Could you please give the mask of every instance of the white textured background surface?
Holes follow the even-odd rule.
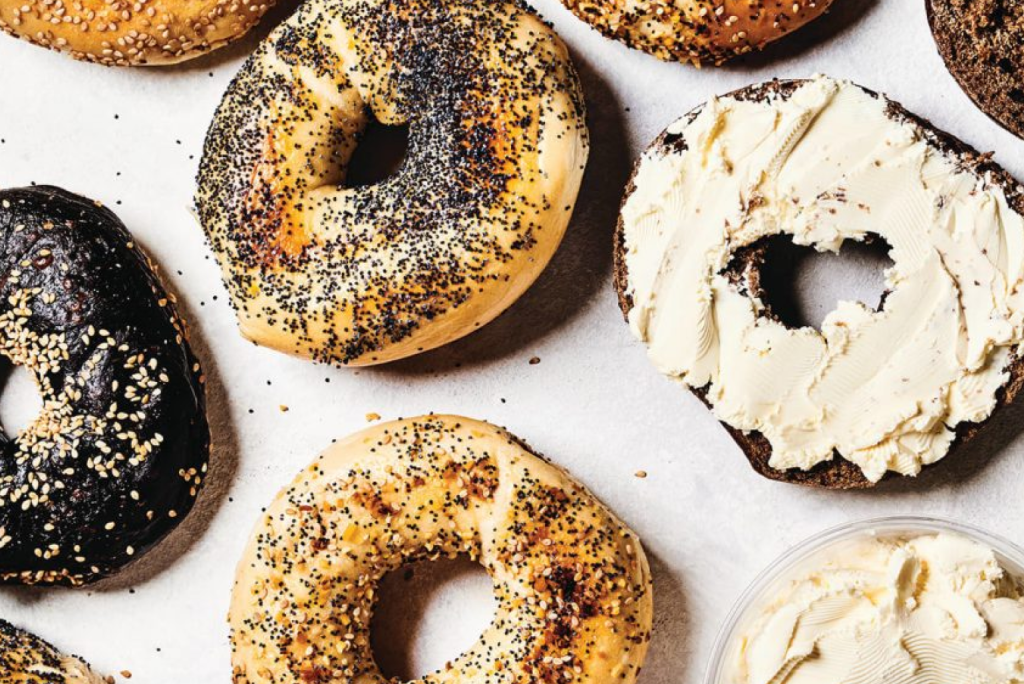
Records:
[[[832,524],[878,514],[934,514],[970,521],[1024,543],[1024,504],[1020,499],[1024,444],[1016,428],[1021,411],[997,419],[983,437],[917,482],[894,483],[870,493],[822,493],[771,483],[756,476],[721,427],[690,394],[657,375],[618,314],[610,278],[611,237],[619,198],[633,158],[662,128],[707,97],[772,77],[801,77],[820,71],[880,90],[996,158],[1024,179],[1024,145],[976,110],[945,71],[927,28],[922,0],[839,0],[832,14],[787,42],[721,69],[696,69],[657,61],[599,37],[552,0],[536,0],[573,50],[589,101],[593,150],[577,212],[564,245],[536,286],[495,324],[445,349],[383,369],[355,371],[321,367],[253,347],[238,337],[213,258],[188,210],[205,128],[227,83],[253,45],[286,11],[277,12],[252,39],[197,62],[166,70],[104,70],[0,36],[0,187],[49,182],[110,204],[158,261],[183,303],[208,371],[215,449],[212,473],[196,512],[161,548],[123,576],[88,590],[0,589],[0,616],[32,629],[112,674],[126,668],[145,684],[228,682],[229,654],[225,616],[235,563],[262,505],[331,439],[364,427],[368,411],[390,418],[432,411],[463,413],[505,425],[581,479],[642,535],[655,572],[655,636],[642,682],[699,683],[716,633],[733,600],[761,568],[793,543]],[[470,644],[489,616],[488,580],[471,566],[459,563],[390,581],[376,637],[379,654],[393,674],[423,674]],[[819,270],[814,302],[821,308],[865,285],[846,275],[830,281]],[[14,414],[10,392],[0,411]]]

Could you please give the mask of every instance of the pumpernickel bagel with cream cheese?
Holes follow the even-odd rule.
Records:
[[[563,0],[564,4],[577,16],[605,35],[664,60],[691,63],[697,66],[704,64],[718,65],[732,58],[761,49],[822,15],[833,4],[831,0],[683,0]]]
[[[572,213],[589,150],[579,82],[564,45],[547,25],[516,1],[476,2],[469,0],[311,0],[269,37],[246,63],[226,94],[210,129],[198,178],[197,211],[218,259],[244,336],[261,345],[324,362],[357,365],[385,363],[445,344],[482,326],[511,305],[537,277],[558,247]],[[399,171],[382,182],[364,187],[346,187],[347,165],[370,120],[409,127],[408,154]]]
[[[18,435],[0,435],[0,583],[79,585],[105,577],[142,556],[186,517],[206,476],[209,442],[202,371],[188,344],[186,332],[172,296],[163,289],[151,262],[116,216],[98,203],[54,187],[33,187],[0,191],[0,354],[31,372],[43,399],[38,417]]]
[[[276,0],[256,0],[250,3],[239,0],[130,0],[0,0],[0,30],[40,46],[68,53],[73,58],[109,66],[133,66],[173,64],[197,57],[227,44],[248,32]]]
[[[35,636],[17,628],[4,620],[0,620],[0,681],[4,684],[107,684],[108,680],[92,672],[87,664],[79,658],[63,654],[50,644]]]
[[[817,77],[805,81],[775,82],[747,88],[708,102],[668,128],[639,160],[625,197],[616,238],[616,284],[622,309],[635,335],[645,342],[657,368],[692,389],[726,426],[758,472],[773,479],[832,488],[872,487],[888,474],[915,475],[975,434],[996,409],[1014,399],[1024,382],[1024,366],[1019,357],[1024,309],[1020,291],[1024,272],[1024,203],[1021,186],[994,162],[885,98],[845,82]],[[786,327],[770,310],[760,277],[765,240],[781,235],[818,250],[837,250],[845,240],[885,240],[894,266],[886,272],[887,293],[878,311],[858,302],[841,302],[818,329]]]
[[[371,651],[369,631],[380,578],[410,562],[464,554],[482,563],[493,580],[497,604],[494,620],[475,645],[421,682],[579,682],[585,684],[633,684],[647,652],[652,620],[651,578],[644,552],[636,536],[569,474],[535,455],[506,431],[479,421],[449,416],[427,416],[381,424],[350,436],[329,448],[280,493],[263,515],[239,564],[230,612],[234,684],[283,684],[336,681],[357,682],[383,681]]]

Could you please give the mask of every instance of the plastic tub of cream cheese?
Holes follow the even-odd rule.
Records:
[[[932,518],[901,517],[866,520],[831,529],[796,546],[766,569],[742,596],[730,614],[714,648],[704,684],[1018,684],[1024,681],[1024,552],[1008,540],[964,524]]]

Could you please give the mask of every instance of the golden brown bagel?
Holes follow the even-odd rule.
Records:
[[[831,0],[564,0],[564,4],[579,17],[607,36],[664,60],[688,62],[698,66],[705,63],[719,64],[733,57],[762,48],[823,14],[833,4]]]
[[[422,682],[629,684],[634,682],[647,652],[652,616],[651,579],[646,559],[637,537],[570,475],[536,456],[510,434],[487,423],[456,417],[429,416],[374,426],[331,446],[274,500],[255,529],[239,566],[230,612],[234,684],[304,684],[310,682],[380,683],[384,681],[372,657],[369,634],[378,581],[387,573],[413,561],[466,554],[482,563],[493,579],[498,604],[493,622],[474,646],[443,670],[426,676]]]
[[[159,65],[185,61],[222,46],[240,37],[255,25],[275,0],[120,0],[0,0],[0,29],[41,46],[66,52],[74,58],[110,66]]]
[[[62,654],[49,644],[35,636],[14,627],[5,621],[0,620],[0,684],[104,684],[107,680],[91,672],[88,666],[80,659]]]
[[[243,335],[262,345],[322,361],[356,365],[381,363],[440,346],[485,324],[514,302],[537,277],[560,243],[572,212],[589,149],[578,80],[563,44],[543,22],[516,2],[455,0],[309,0],[259,47],[230,87],[210,129],[198,177],[197,210],[221,265]],[[399,172],[379,184],[355,188],[345,187],[347,165],[365,127],[372,118],[389,125],[409,124],[409,152]]]

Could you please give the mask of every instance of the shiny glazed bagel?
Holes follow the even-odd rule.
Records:
[[[831,0],[613,0],[562,0],[571,11],[605,35],[664,60],[686,62],[694,64],[720,64],[731,58],[760,49],[822,15],[833,4]]]
[[[87,664],[77,658],[65,655],[48,643],[33,635],[18,629],[5,621],[0,620],[0,684],[106,684],[107,680],[91,672]]]
[[[0,0],[0,30],[43,47],[63,51],[77,59],[111,66],[156,65],[176,63],[197,57],[239,38],[255,25],[276,0],[256,0],[252,2],[232,0]]]
[[[198,178],[198,214],[221,265],[243,335],[263,346],[325,362],[358,365],[382,363],[440,346],[487,323],[514,302],[537,277],[558,247],[571,215],[589,150],[580,85],[563,44],[544,23],[518,3],[468,0],[311,0],[265,41],[243,67],[224,98],[208,134]],[[347,164],[371,119],[390,125],[409,124],[409,153],[396,175],[366,188],[345,186]]]
[[[569,474],[538,457],[508,432],[485,423],[460,417],[428,416],[378,425],[351,436],[328,449],[275,498],[254,531],[239,567],[230,611],[234,684],[283,684],[317,682],[383,683],[371,651],[369,633],[378,583],[385,574],[413,561],[466,554],[480,562],[492,577],[497,602],[494,620],[474,646],[444,669],[424,677],[422,682],[574,682],[591,684],[634,683],[648,648],[652,616],[651,580],[647,560],[636,536]]]
[[[31,372],[44,402],[37,419],[15,437],[0,434],[0,583],[79,585],[109,575],[146,552],[177,525],[190,510],[206,473],[209,444],[202,373],[185,337],[185,329],[171,297],[162,287],[150,262],[115,215],[94,202],[54,187],[36,187],[0,191],[0,355]]]

